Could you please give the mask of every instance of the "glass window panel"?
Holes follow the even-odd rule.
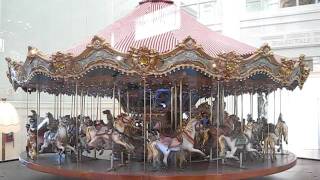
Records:
[[[314,4],[315,2],[315,0],[299,0],[299,5],[303,5]]]
[[[281,0],[280,3],[280,7],[283,8],[296,6],[296,0]]]
[[[279,0],[263,0],[261,1],[262,7],[263,10],[268,10],[275,9],[279,8]]]
[[[259,0],[247,0],[246,3],[246,10],[249,11],[257,11],[261,10],[261,1]]]

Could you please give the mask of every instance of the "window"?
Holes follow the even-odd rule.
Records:
[[[314,4],[317,2],[318,4],[320,1],[320,0],[281,0],[280,3],[280,7],[283,8],[297,6],[305,5]]]
[[[254,11],[258,11],[274,9],[281,8],[291,7],[298,6],[306,5],[318,3],[320,2],[320,0],[246,0],[246,10],[250,12]]]
[[[247,0],[246,3],[246,7],[247,11],[257,11],[266,10],[277,9],[279,6],[279,0]]]
[[[181,7],[191,15],[198,19],[200,22],[206,25],[215,23],[216,22],[221,18],[221,8],[219,8],[219,5],[216,0],[202,0],[198,1],[190,0],[182,0],[181,3]]]
[[[290,7],[296,6],[297,2],[296,4],[296,0],[281,0],[280,2],[280,6],[281,8]]]
[[[299,5],[303,5],[314,4],[315,2],[315,0],[299,0]]]

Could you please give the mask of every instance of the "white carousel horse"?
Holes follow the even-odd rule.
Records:
[[[131,152],[135,149],[135,147],[129,143],[123,141],[121,137],[124,133],[125,127],[127,123],[131,122],[131,118],[127,115],[122,114],[118,116],[118,117],[114,123],[114,127],[113,129],[109,128],[101,123],[96,126],[97,127],[91,126],[87,127],[86,134],[87,143],[88,147],[92,148],[98,148],[102,141],[104,144],[113,142],[122,146]],[[103,149],[105,148],[104,146]]]
[[[220,135],[218,140],[220,148],[220,154],[221,156],[225,156],[227,158],[231,158],[237,160],[239,160],[239,158],[234,155],[236,152],[238,148],[237,145],[237,143],[239,136],[233,137],[229,137],[224,135]],[[244,143],[245,145],[245,149],[247,152],[251,152],[258,153],[258,151],[256,149],[252,148],[252,145],[251,141],[253,136],[253,133],[256,129],[256,123],[248,123],[245,128],[244,133],[245,142]],[[230,149],[230,151],[226,151],[226,144]]]
[[[77,154],[77,150],[76,152],[75,148],[70,145],[69,146],[69,141],[67,127],[68,119],[66,116],[61,118],[60,119],[58,127],[57,132],[54,138],[55,140],[55,144],[58,149],[62,151],[60,152],[65,152],[66,149],[69,149],[76,154]]]
[[[288,143],[288,127],[284,121],[281,119],[283,118],[279,119],[276,125],[275,129],[275,133],[279,138],[280,144],[282,144],[282,137],[283,139],[287,145]]]
[[[201,154],[202,156],[206,156],[201,150],[197,149],[194,148],[195,139],[196,131],[196,127],[199,123],[199,121],[195,119],[191,119],[187,124],[185,128],[184,127],[181,133],[180,131],[180,137],[181,135],[182,142],[179,141],[177,137],[173,138],[169,137],[161,137],[160,139],[152,141],[147,145],[148,153],[148,161],[154,160],[152,161],[155,163],[159,162],[159,151],[164,155],[163,159],[163,163],[167,166],[168,157],[171,151],[177,152],[178,151],[185,150],[189,152],[193,152]]]
[[[37,128],[38,132],[39,130],[46,126],[48,130],[44,133],[43,142],[42,146],[40,148],[39,153],[42,153],[45,149],[49,147],[49,145],[55,145],[55,138],[57,131],[58,126],[58,122],[54,119],[52,114],[48,112],[46,115],[46,116],[38,126]]]

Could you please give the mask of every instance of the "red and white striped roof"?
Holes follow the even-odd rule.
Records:
[[[175,6],[172,1],[164,0],[146,0],[139,3],[139,5],[130,13],[126,16],[115,22],[111,25],[100,31],[97,35],[105,39],[111,44],[112,34],[114,35],[113,48],[121,52],[127,53],[131,47],[137,48],[144,47],[155,50],[161,53],[169,51],[175,48],[177,44],[181,42],[190,35],[198,44],[202,45],[205,52],[214,57],[218,54],[221,53],[234,51],[242,55],[250,54],[256,50],[255,48],[220,34],[211,30],[204,25],[200,24],[197,20],[182,9],[180,9],[181,23],[180,29],[170,31],[141,40],[136,40],[135,35],[135,20],[140,17],[169,6]],[[68,50],[70,52],[76,55],[80,54],[86,47],[90,40],[89,40]]]

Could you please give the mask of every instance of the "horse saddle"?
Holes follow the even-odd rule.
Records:
[[[161,143],[167,146],[169,147],[167,148],[174,148],[179,146],[180,144],[181,146],[182,141],[177,138],[163,137],[165,138],[161,138],[160,141]]]

